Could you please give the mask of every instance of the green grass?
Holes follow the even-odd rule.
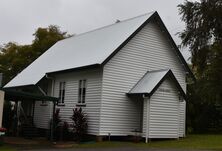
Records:
[[[201,149],[218,150],[222,150],[222,135],[190,135],[185,138],[178,140],[154,140],[147,144],[142,142],[141,143],[123,142],[115,142],[111,141],[111,142],[106,141],[97,143],[90,143],[86,144],[74,145],[74,147],[81,148],[95,148],[114,147],[133,147],[152,148],[169,148],[188,149]]]
[[[115,141],[105,141],[97,143],[93,142],[88,142],[81,144],[74,144],[72,149],[77,148],[119,148],[124,147],[143,148],[170,148],[175,149],[173,148],[188,150],[188,149],[192,149],[217,150],[222,150],[222,135],[188,135],[187,137],[179,140],[153,140],[149,143],[140,142],[140,143],[127,142]],[[13,151],[17,150],[12,146],[8,145],[2,145],[4,146],[0,146],[0,151]],[[52,144],[47,144],[44,146],[43,142],[41,146],[43,148],[49,148],[53,148]],[[39,148],[39,144],[37,145],[32,145],[31,148]],[[27,148],[27,145],[22,146]]]
[[[148,144],[138,144],[138,146],[145,147],[150,147],[167,148],[173,148],[190,149],[209,149],[222,150],[222,135],[190,135],[186,137],[186,138],[178,140],[157,141],[154,141]]]
[[[0,151],[15,151],[15,149],[11,147],[5,145],[1,145],[3,146],[0,146]]]

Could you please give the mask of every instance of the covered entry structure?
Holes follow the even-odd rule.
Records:
[[[147,72],[138,82],[128,93],[128,97],[136,97],[141,100],[142,97],[143,101],[143,110],[141,118],[142,124],[142,136],[146,138],[146,143],[151,138],[177,138],[185,136],[185,108],[186,104],[185,99],[185,94],[183,90],[171,70],[158,70],[156,71]]]
[[[55,112],[55,106],[58,100],[58,98],[54,97],[39,95],[36,94],[19,91],[8,89],[0,89],[0,105],[1,109],[0,116],[0,125],[2,121],[2,115],[3,111],[4,101],[11,101],[15,102],[15,106],[17,121],[17,127],[23,120],[27,124],[33,125],[35,123],[33,123],[35,104],[36,101],[48,101],[53,102],[53,113]],[[53,138],[53,125],[51,128],[51,138]],[[21,114],[23,114],[23,119],[19,119]],[[52,123],[54,123],[54,117],[52,116]],[[30,118],[27,117],[29,116]],[[51,114],[53,115],[55,114]],[[1,124],[0,126],[2,126]]]

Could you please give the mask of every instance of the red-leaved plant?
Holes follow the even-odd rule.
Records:
[[[85,133],[86,135],[88,124],[87,126],[87,121],[85,113],[83,112],[81,108],[77,108],[73,109],[73,114],[71,118],[73,121],[73,132],[76,134],[78,142],[79,141],[81,141],[83,136],[84,136]]]

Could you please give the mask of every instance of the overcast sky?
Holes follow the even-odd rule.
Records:
[[[183,22],[182,23],[178,14],[178,10],[177,5],[184,2],[184,0],[0,0],[0,46],[11,41],[16,42],[19,44],[30,44],[34,38],[32,35],[38,27],[46,27],[49,25],[56,25],[60,26],[62,31],[66,31],[70,34],[78,34],[101,27],[106,25],[114,23],[117,19],[122,20],[130,18],[153,11],[158,11],[163,21],[176,42],[178,44],[180,44],[180,40],[175,34],[183,30],[185,26]],[[185,50],[180,50],[187,60],[188,56],[189,58],[189,53]]]

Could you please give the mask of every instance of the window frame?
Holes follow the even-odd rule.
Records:
[[[77,106],[81,106],[86,104],[86,94],[87,84],[87,80],[85,79],[80,79],[78,82],[78,97]]]
[[[65,96],[66,86],[66,82],[64,81],[60,81],[59,84],[59,99],[57,105],[64,105],[65,103]]]

